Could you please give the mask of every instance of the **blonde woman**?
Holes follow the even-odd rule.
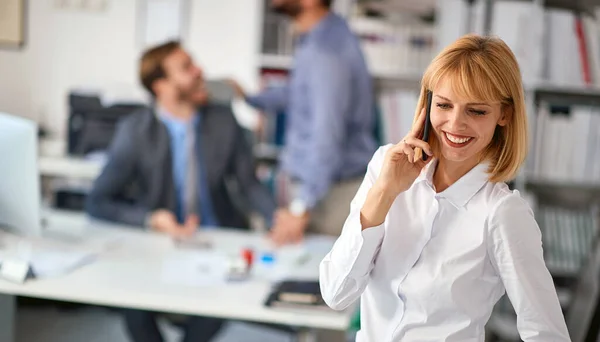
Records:
[[[334,309],[343,309],[361,297],[361,328],[356,341],[381,342],[385,341],[454,342],[484,341],[484,329],[494,305],[506,291],[517,313],[521,340],[543,342],[570,341],[553,282],[543,260],[540,231],[530,208],[517,191],[510,190],[504,182],[513,178],[526,157],[528,136],[522,83],[516,57],[504,42],[496,38],[467,35],[440,52],[423,75],[419,104],[412,131],[398,144],[381,147],[372,158],[366,176],[351,205],[351,212],[335,245],[320,265],[321,290],[326,303]],[[429,89],[433,94],[429,144],[419,139],[424,126],[426,100]],[[429,156],[426,162],[414,155],[420,148]]]

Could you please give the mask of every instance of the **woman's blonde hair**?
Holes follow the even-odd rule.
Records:
[[[467,35],[460,38],[440,52],[430,64],[423,76],[420,96],[415,116],[415,121],[423,107],[425,108],[427,100],[427,91],[434,90],[442,79],[448,79],[454,91],[458,96],[483,102],[501,102],[507,125],[496,127],[493,139],[481,157],[481,161],[487,160],[491,163],[488,172],[490,182],[501,182],[514,179],[527,154],[528,149],[527,120],[521,75],[517,60],[511,50],[501,39],[493,37],[473,35]],[[429,140],[435,156],[440,156],[440,143],[433,133]]]

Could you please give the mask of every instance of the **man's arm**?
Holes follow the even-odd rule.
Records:
[[[311,152],[307,157],[305,168],[310,171],[309,176],[302,185],[300,192],[300,198],[308,208],[314,207],[328,192],[335,173],[340,167],[345,139],[346,114],[349,110],[351,93],[351,74],[349,66],[333,54],[319,52],[313,58],[308,83],[308,90],[311,102],[308,106],[312,112],[313,121],[311,147]]]
[[[110,147],[108,161],[102,172],[95,182],[92,190],[87,198],[86,205],[86,212],[91,216],[97,218],[126,224],[136,226],[144,226],[149,210],[140,205],[128,203],[121,199],[126,187],[132,182],[135,175],[135,163],[137,152],[135,147],[136,141],[132,134],[133,125],[131,121],[127,120],[118,125],[117,130]]]
[[[286,109],[288,101],[289,88],[287,84],[275,87],[270,87],[255,95],[249,96],[241,86],[235,80],[230,80],[230,83],[238,96],[244,99],[248,104],[257,109],[272,113],[276,113]]]

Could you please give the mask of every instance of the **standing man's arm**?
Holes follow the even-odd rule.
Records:
[[[309,171],[308,176],[304,179],[299,192],[299,198],[292,199],[292,209],[284,209],[278,210],[275,216],[272,238],[277,243],[281,244],[295,242],[302,238],[310,220],[310,212],[329,192],[335,173],[341,166],[347,118],[345,116],[351,104],[351,94],[352,80],[350,67],[335,55],[324,52],[319,52],[313,57],[308,81],[309,106],[312,118],[311,140],[307,142],[310,146],[310,152],[301,166]],[[297,205],[308,212],[300,216],[292,211],[299,209]]]
[[[230,83],[239,97],[244,99],[249,105],[257,109],[272,113],[276,113],[284,110],[287,108],[288,100],[288,94],[289,88],[287,84],[280,86],[267,88],[260,93],[255,95],[248,95],[245,90],[241,87],[239,83],[230,79]]]

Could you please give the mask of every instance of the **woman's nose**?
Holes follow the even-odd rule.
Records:
[[[449,113],[448,122],[448,123],[450,127],[453,131],[454,132],[460,131],[462,129],[466,126],[466,117],[465,110],[462,108],[456,107]]]

